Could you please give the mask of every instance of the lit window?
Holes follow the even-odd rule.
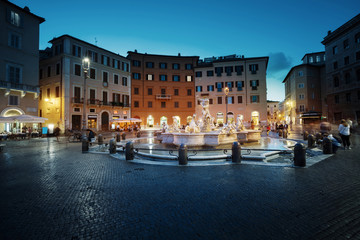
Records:
[[[13,11],[11,11],[10,21],[11,23],[12,24],[19,27],[21,23],[20,16],[19,14]]]
[[[186,81],[188,82],[192,82],[192,76],[186,76]]]

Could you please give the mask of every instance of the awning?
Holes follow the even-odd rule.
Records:
[[[142,122],[142,121],[141,119],[133,118],[125,118],[127,119],[123,118],[117,118],[119,119],[114,119],[110,121],[112,122],[116,122],[131,123]]]
[[[0,117],[0,122],[5,123],[11,123],[15,122],[24,123],[43,123],[47,120],[49,120],[46,118],[29,115],[16,115],[18,116]]]

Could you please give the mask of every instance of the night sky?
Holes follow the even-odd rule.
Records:
[[[180,52],[183,56],[190,55],[200,56],[200,58],[236,54],[252,57],[270,56],[269,65],[267,74],[268,100],[284,100],[284,87],[282,81],[292,66],[300,64],[304,54],[313,52],[324,51],[324,46],[320,43],[326,35],[328,30],[334,30],[358,14],[360,9],[360,0],[309,0],[297,1],[281,0],[273,1],[263,0],[253,1],[231,0],[216,1],[212,0],[183,0],[179,1],[163,0],[139,0],[135,1],[109,0],[102,1],[94,0],[57,1],[39,0],[10,0],[20,7],[28,6],[33,13],[47,19],[40,26],[40,50],[50,46],[48,41],[64,34],[68,34],[116,53],[126,56],[128,51],[137,49],[141,53],[176,55]]]

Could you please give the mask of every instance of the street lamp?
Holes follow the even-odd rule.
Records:
[[[226,87],[224,89],[225,96],[226,95],[225,99],[226,103],[226,125],[228,122],[228,97],[229,89],[230,88]]]
[[[83,122],[82,131],[83,137],[86,137],[86,80],[88,77],[88,73],[90,66],[90,62],[89,58],[85,57],[82,61],[82,65],[84,74],[84,79],[83,102]]]

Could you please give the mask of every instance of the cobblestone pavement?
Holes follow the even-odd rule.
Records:
[[[81,143],[66,143],[64,139],[57,143],[54,139],[33,139],[29,141],[7,141],[6,151],[0,154],[0,239],[360,239],[360,158],[359,136],[355,134],[352,138],[355,145],[351,151],[339,150],[336,155],[308,168],[285,168],[250,165],[236,165],[205,167],[173,167],[133,164],[105,155],[81,154]]]

